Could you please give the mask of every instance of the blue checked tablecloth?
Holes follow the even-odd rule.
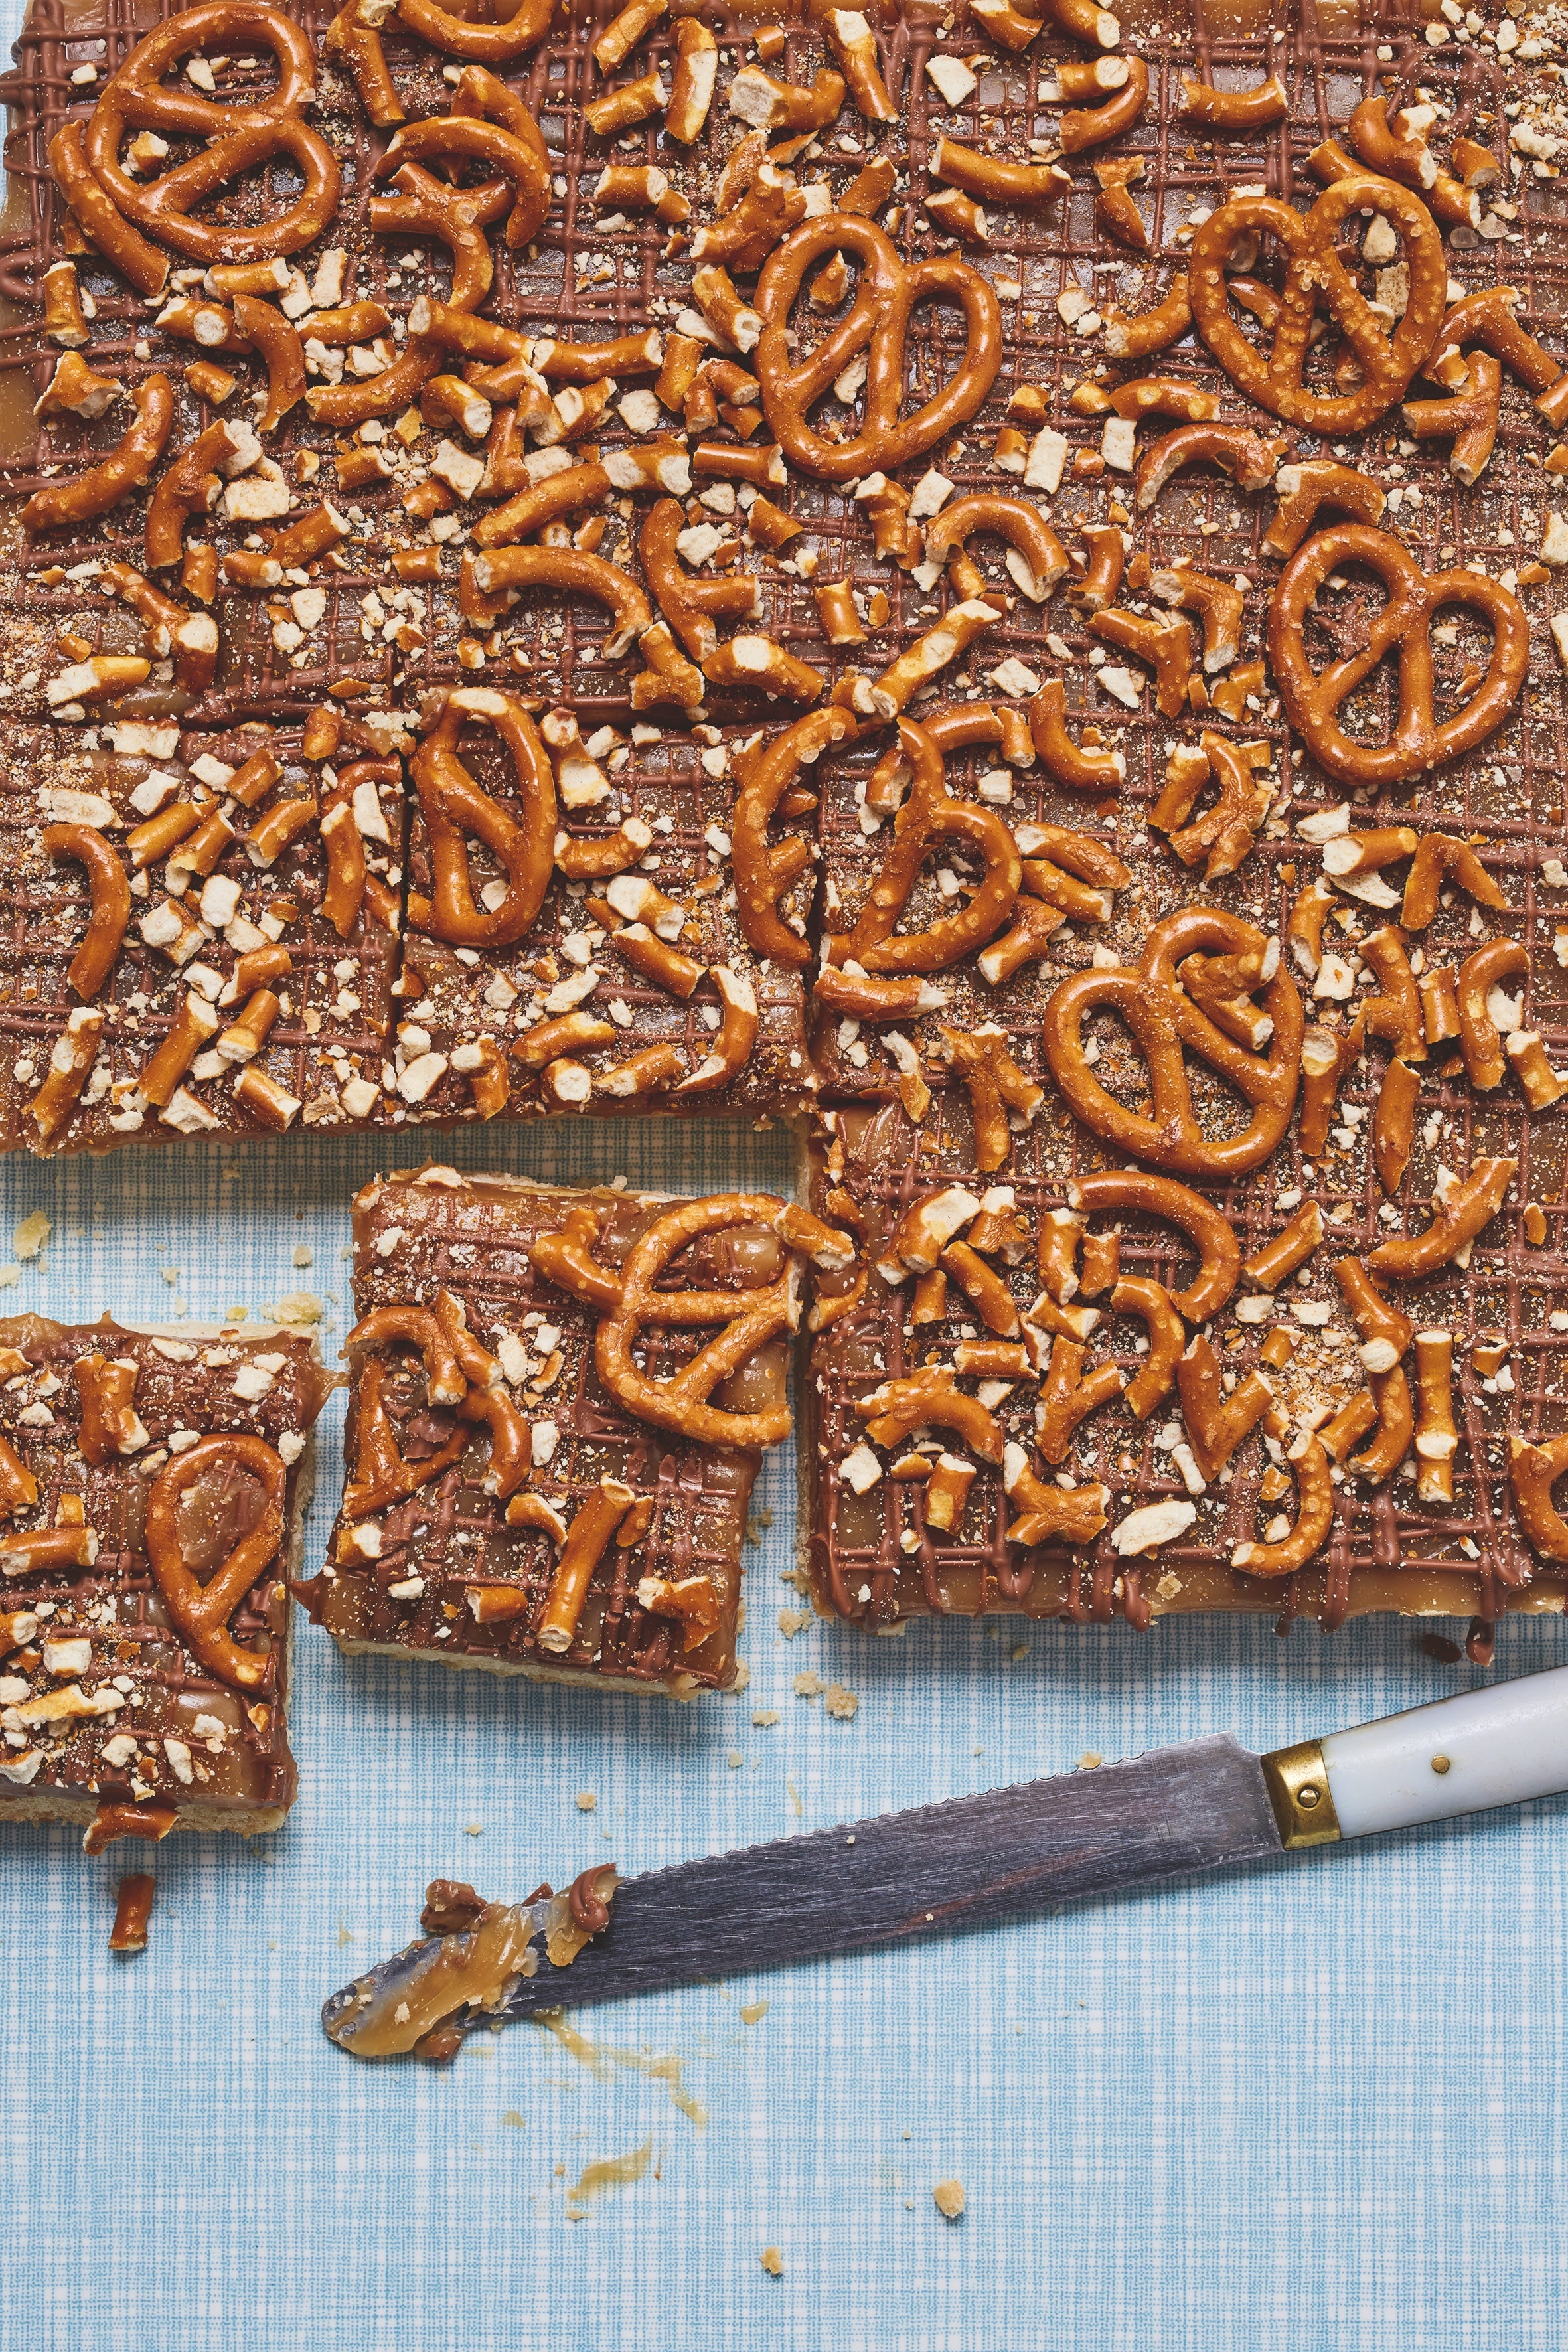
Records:
[[[179,1839],[158,1850],[152,1948],[124,1964],[105,1949],[121,1850],[88,1863],[66,1829],[5,1831],[0,1943],[5,2103],[0,2352],[461,2352],[776,2347],[783,2352],[1531,2352],[1563,2341],[1565,1805],[1558,1801],[1058,1919],[584,2013],[592,2052],[524,2025],[468,2045],[451,2072],[356,2065],[319,2033],[322,1995],[410,1937],[427,1878],[453,1874],[511,1896],[612,1856],[625,1873],[1229,1727],[1256,1749],[1422,1701],[1478,1678],[1425,1657],[1416,1626],[1388,1621],[1276,1640],[1266,1621],[1167,1621],[1152,1634],[945,1624],[879,1643],[812,1623],[787,1640],[795,1473],[785,1451],[765,1471],[748,1568],[747,1691],[689,1708],[338,1656],[324,1634],[301,1628],[292,1714],[302,1793],[283,1833],[265,1842]],[[351,1321],[348,1202],[390,1147],[295,1137],[283,1147],[183,1149],[97,1164],[0,1167],[0,1260],[15,1223],[41,1209],[52,1230],[0,1303],[63,1318],[203,1319],[313,1291],[329,1361]],[[641,1121],[437,1140],[460,1167],[696,1192],[791,1181],[785,1136]],[[1504,1625],[1496,1671],[1522,1672],[1568,1656],[1560,1620]],[[595,2161],[647,2151],[647,2171],[569,2219],[567,2191]],[[342,1397],[323,1416],[312,1565],[330,1524],[341,1468]],[[858,1695],[849,1722],[794,1692],[805,1669]],[[944,2221],[931,2192],[955,2179],[968,2194],[963,2220]],[[0,0],[0,50],[16,31],[17,0]]]
[[[302,1794],[284,1832],[268,1841],[176,1839],[156,1851],[158,1902],[148,1954],[120,1963],[105,1948],[121,1852],[88,1863],[67,1829],[6,1832],[0,1994],[5,2056],[4,2351],[504,2352],[545,2345],[978,2352],[1154,2352],[1558,2347],[1563,2266],[1564,1809],[1561,1801],[1000,1932],[583,2012],[596,2066],[529,2024],[470,2043],[450,2073],[359,2065],[324,2042],[315,2019],[322,1994],[409,1937],[428,1877],[451,1874],[513,1896],[611,1855],[626,1872],[1229,1727],[1257,1749],[1436,1696],[1476,1677],[1426,1659],[1416,1627],[1393,1621],[1276,1641],[1266,1621],[1167,1621],[1150,1634],[943,1624],[880,1643],[814,1624],[787,1641],[794,1465],[780,1454],[763,1475],[761,1538],[749,1555],[748,1690],[689,1708],[338,1656],[324,1634],[301,1626],[293,1717]],[[5,1171],[0,1257],[15,1222],[41,1208],[54,1230],[0,1304],[62,1318],[202,1318],[313,1290],[330,1360],[350,1322],[348,1202],[389,1146],[300,1139]],[[436,1139],[458,1166],[689,1190],[790,1182],[784,1135],[646,1122]],[[568,2219],[567,2193],[589,2163],[652,2147],[647,2173]],[[1507,1623],[1499,1672],[1561,1662],[1562,1624]],[[341,1397],[321,1423],[318,1548],[340,1476]],[[849,1722],[794,1694],[805,1668],[859,1695]],[[968,2193],[963,2220],[944,2221],[931,2190],[955,2178]]]

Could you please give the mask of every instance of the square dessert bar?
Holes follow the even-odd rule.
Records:
[[[788,1433],[787,1373],[805,1260],[841,1268],[852,1255],[847,1238],[798,1208],[762,1194],[686,1201],[602,1188],[576,1191],[433,1167],[374,1181],[355,1201],[355,1324],[345,1493],[326,1566],[309,1591],[312,1610],[346,1652],[373,1651],[540,1678],[667,1689],[679,1697],[732,1684],[742,1538],[762,1449]]]
[[[799,1112],[813,1095],[800,968],[759,951],[739,903],[730,861],[737,786],[727,751],[660,730],[640,729],[644,740],[591,756],[574,716],[558,708],[535,723],[515,697],[480,687],[457,689],[411,761],[408,926],[403,961],[395,1107],[410,1122],[457,1123],[499,1114]],[[460,840],[447,812],[468,810],[470,837]],[[810,952],[792,931],[786,947],[802,962]]]
[[[77,1822],[91,1853],[121,1837],[159,1839],[176,1827],[252,1832],[279,1827],[297,1791],[287,1736],[290,1609],[286,1580],[296,1572],[311,1478],[310,1431],[331,1385],[310,1340],[282,1329],[132,1330],[111,1321],[70,1328],[31,1315],[0,1322],[0,1818]]]
[[[1389,1226],[1335,1228],[1311,1194],[1247,1180],[1199,1188],[1132,1163],[1110,1163],[1068,1120],[1034,1122],[999,1171],[977,1165],[967,1105],[950,1093],[917,1125],[898,1100],[826,1112],[814,1147],[813,1207],[857,1237],[855,1266],[816,1276],[801,1435],[801,1548],[817,1609],[888,1633],[915,1615],[1006,1612],[1088,1622],[1215,1609],[1316,1617],[1327,1626],[1371,1611],[1479,1617],[1563,1610],[1568,1577],[1545,1548],[1532,1559],[1506,1510],[1506,1464],[1513,1458],[1517,1508],[1524,1517],[1525,1414],[1562,1353],[1546,1295],[1521,1277],[1508,1236],[1425,1287],[1396,1472],[1371,1485],[1383,1433],[1368,1395],[1369,1369],[1379,1397],[1402,1327],[1364,1262]],[[1521,1366],[1517,1381],[1494,1377],[1511,1352]]]
[[[0,1146],[51,1152],[205,1134],[273,1136],[298,1127],[361,1125],[380,1098],[392,1025],[404,822],[401,769],[388,736],[326,714],[328,730],[257,725],[199,731],[165,719],[113,724],[90,749],[64,727],[19,730],[9,738],[0,784]]]

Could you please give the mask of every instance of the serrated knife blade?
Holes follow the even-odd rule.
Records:
[[[610,1928],[563,1972],[547,1967],[518,1986],[505,2011],[513,2017],[565,2001],[573,2008],[701,1979],[749,1973],[860,1948],[894,1943],[1279,1855],[1281,1842],[1258,1759],[1226,1735],[1152,1751],[1135,1759],[860,1821],[629,1878],[616,1892]]]
[[[704,1979],[751,1974],[838,1953],[885,1946],[1279,1857],[1283,1851],[1406,1827],[1568,1790],[1568,1667],[1557,1667],[1258,1757],[1224,1734],[1151,1751],[1132,1759],[860,1821],[628,1878],[617,1887],[608,1927],[563,1970],[547,1965],[516,1981],[498,2015],[515,2019],[550,2006],[581,2007]],[[397,2002],[399,1986],[432,1960],[460,1959],[461,1936],[411,1947],[328,1999],[321,2014],[328,2032],[352,2049],[353,2012]],[[458,2030],[485,2021],[468,2012]]]

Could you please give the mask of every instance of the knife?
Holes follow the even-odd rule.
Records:
[[[749,1974],[837,1953],[882,1946],[1265,1861],[1293,1852],[1568,1791],[1568,1666],[1489,1686],[1258,1757],[1224,1733],[1151,1751],[1134,1759],[847,1824],[631,1877],[616,1888],[610,1925],[563,1969],[547,1966],[518,1981],[497,2010],[452,2021],[460,2028],[568,2004],[572,2009],[700,1979]],[[352,2048],[344,2020],[384,1975],[434,1952],[435,1938],[367,1973],[325,2003],[322,2024]]]

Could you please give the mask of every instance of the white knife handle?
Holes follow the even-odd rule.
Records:
[[[1468,1692],[1310,1742],[1262,1760],[1286,1845],[1314,1843],[1394,1830],[1568,1790],[1568,1666]]]

